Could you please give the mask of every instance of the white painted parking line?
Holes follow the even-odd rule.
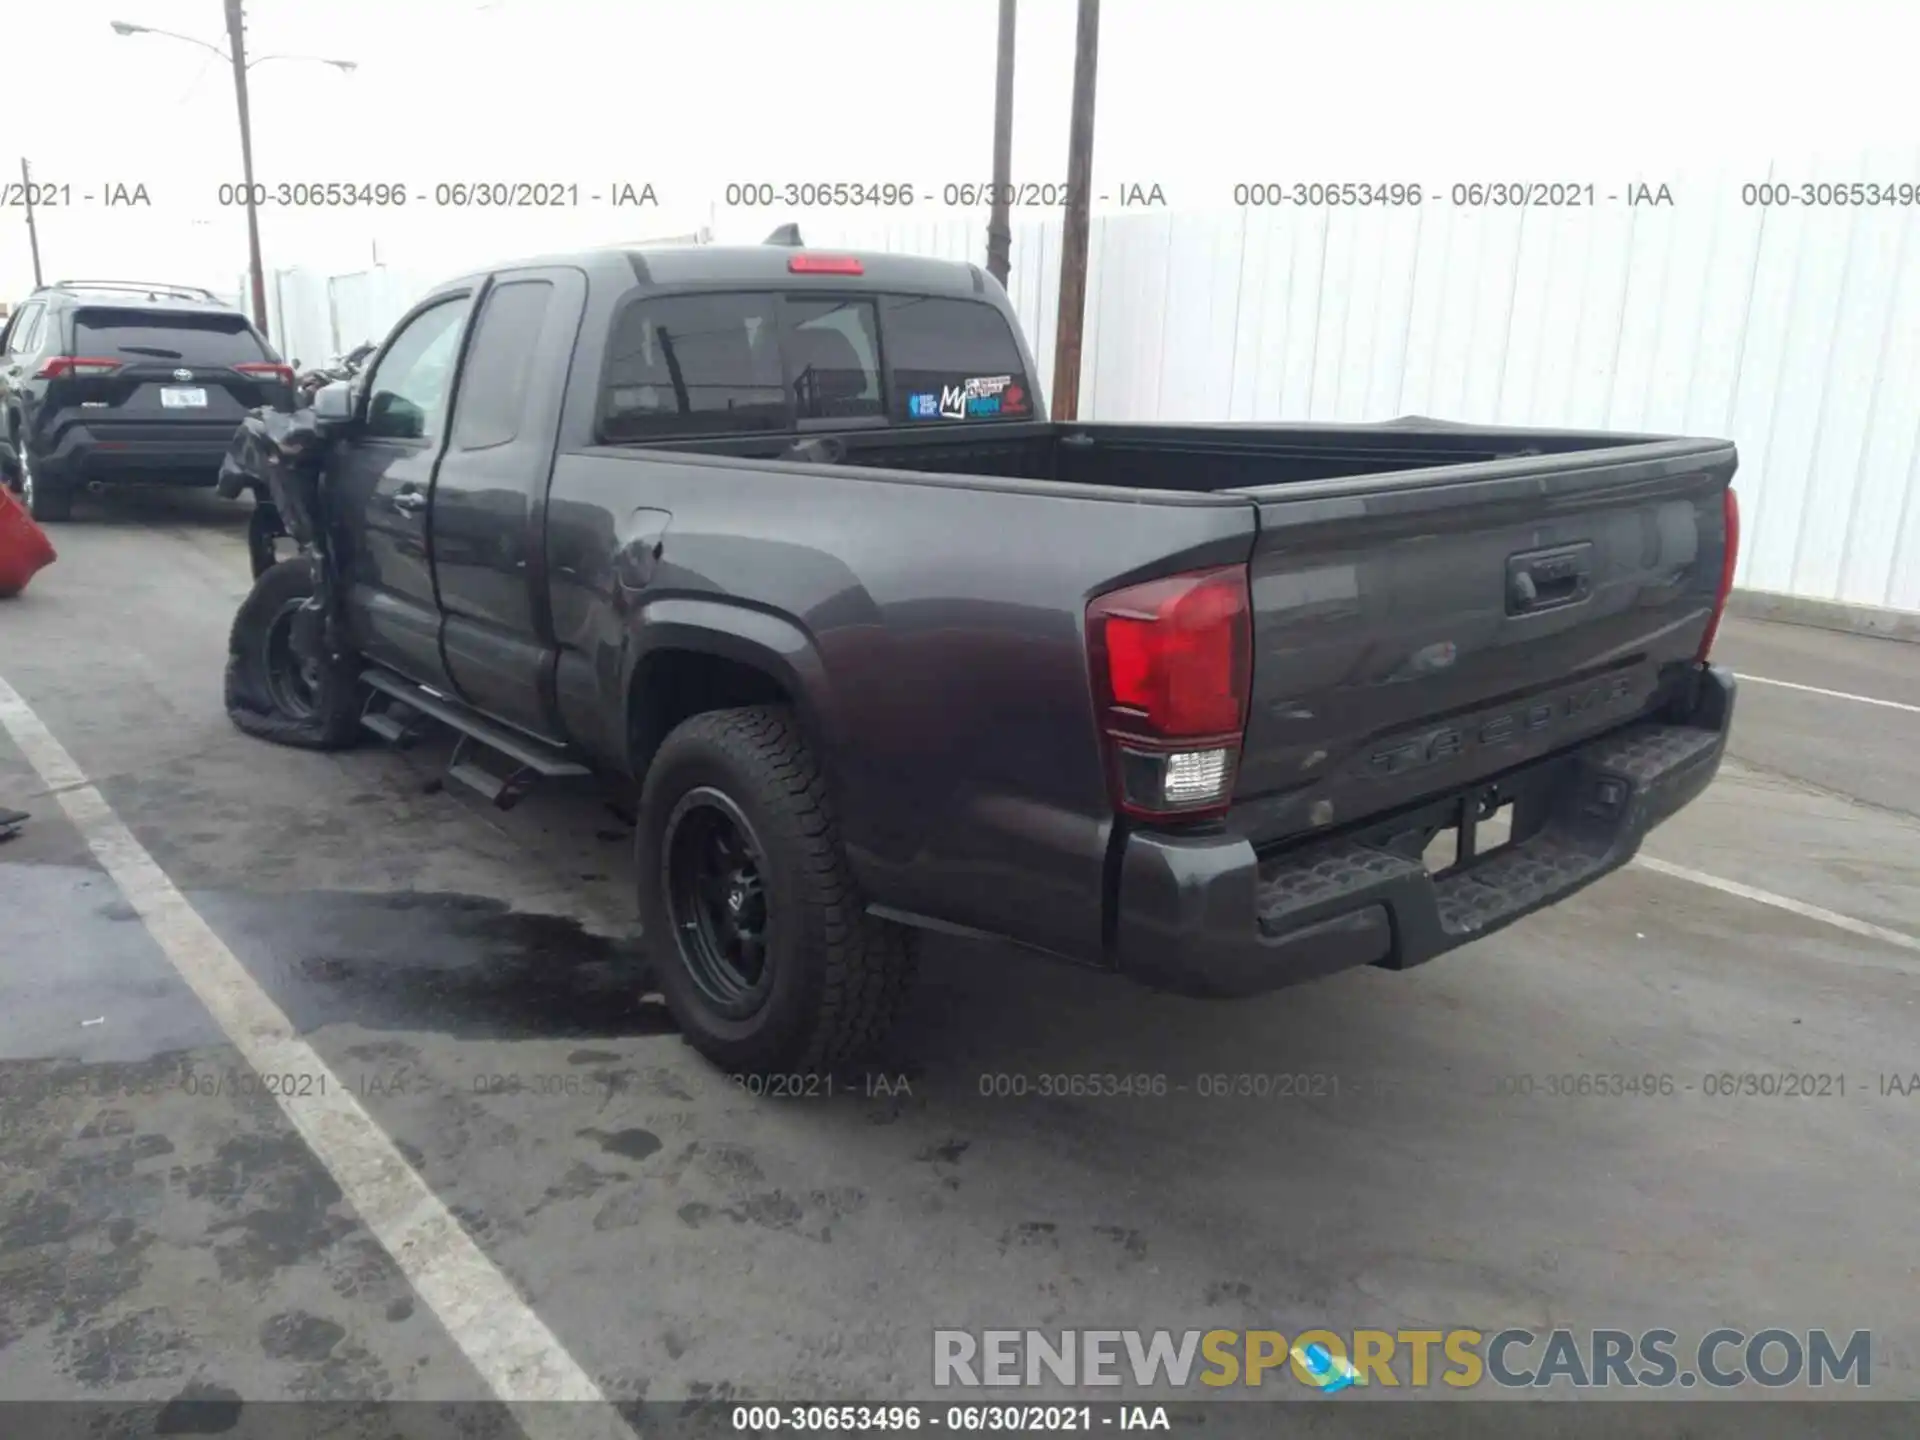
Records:
[[[1765,905],[1900,948],[1920,952],[1920,938],[1871,923],[1769,891],[1641,854],[1634,863],[1652,871]]]
[[[529,1440],[635,1440],[635,1433],[502,1272],[494,1265],[319,1055],[296,1034],[287,1018],[119,819],[65,748],[4,678],[0,678],[0,721],[167,957],[257,1075],[302,1075],[302,1086],[284,1088],[273,1097],[362,1219],[498,1399],[506,1401]]]
[[[1911,713],[1920,714],[1920,705],[1911,704],[1752,675],[1742,672],[1736,672],[1739,681],[1760,684]]]

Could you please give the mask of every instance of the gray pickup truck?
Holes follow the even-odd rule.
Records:
[[[1707,662],[1737,553],[1736,451],[1727,441],[1467,427],[1417,419],[1355,426],[1049,422],[1008,297],[978,266],[885,254],[845,255],[775,244],[568,254],[500,267],[435,289],[401,320],[358,380],[319,392],[299,455],[263,465],[302,554],[261,568],[233,629],[228,708],[258,734],[319,747],[452,727],[451,775],[506,805],[541,778],[589,775],[636,785],[638,907],[660,986],[692,1045],[732,1070],[796,1074],[848,1062],[881,1036],[905,994],[920,931],[993,937],[1192,996],[1245,996],[1360,964],[1403,969],[1484,935],[1613,871],[1717,772],[1732,714],[1733,678]]]

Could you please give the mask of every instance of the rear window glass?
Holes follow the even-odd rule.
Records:
[[[777,332],[777,298],[766,293],[715,293],[648,299],[629,306],[616,323],[604,372],[600,430],[603,438],[615,443],[672,437],[776,430],[788,427],[791,415]]]
[[[74,312],[74,349],[79,355],[125,356],[222,366],[258,362],[271,359],[244,316],[221,314],[173,314],[129,309],[83,308]]]
[[[875,309],[871,300],[788,298],[786,318],[788,328],[784,344],[798,418],[826,420],[884,416],[885,411],[881,391]]]
[[[885,299],[882,312],[887,359],[893,373],[892,418],[901,421],[1027,419],[1033,414],[1030,386],[1013,333],[999,310],[985,303],[951,299],[895,296]]]

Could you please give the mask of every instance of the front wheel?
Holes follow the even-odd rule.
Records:
[[[298,748],[326,750],[345,748],[357,739],[360,731],[357,668],[349,657],[334,659],[324,654],[318,615],[311,606],[317,583],[316,562],[304,554],[278,563],[260,575],[235,617],[230,633],[225,685],[226,709],[238,728],[261,739]]]
[[[646,939],[657,960],[661,991],[690,1045],[729,1071],[758,1075],[819,1073],[864,1057],[886,1034],[910,990],[915,964],[915,932],[866,914],[842,851],[827,786],[791,712],[779,706],[712,711],[689,719],[667,736],[645,778],[636,823],[640,906]]]

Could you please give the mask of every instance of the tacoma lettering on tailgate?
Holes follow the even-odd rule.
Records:
[[[1569,721],[1583,719],[1600,710],[1609,709],[1634,696],[1637,688],[1631,675],[1617,675],[1550,697],[1532,700],[1479,716],[1469,717],[1396,740],[1368,756],[1364,769],[1375,777],[1388,777],[1456,758],[1471,751],[1507,744],[1519,737],[1549,731]]]

